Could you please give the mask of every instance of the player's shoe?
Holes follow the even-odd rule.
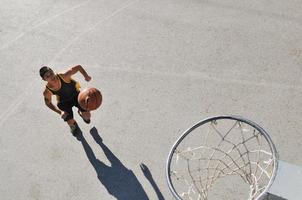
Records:
[[[70,126],[70,130],[73,136],[76,136],[80,131],[80,129],[76,122],[75,123],[75,124]]]

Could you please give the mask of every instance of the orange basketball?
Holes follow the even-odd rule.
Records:
[[[91,87],[89,87],[84,89],[79,93],[78,98],[78,102],[80,106],[84,109],[88,111],[95,110],[100,107],[100,106],[102,102],[102,97],[101,93],[98,89]]]

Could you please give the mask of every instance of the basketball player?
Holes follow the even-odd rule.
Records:
[[[64,121],[66,121],[70,128],[71,133],[75,136],[79,132],[79,128],[76,121],[74,120],[72,108],[75,105],[78,109],[78,113],[83,119],[86,123],[90,123],[90,119],[91,115],[89,111],[85,111],[84,109],[79,106],[77,99],[78,95],[80,91],[80,87],[79,83],[72,79],[72,75],[76,74],[78,71],[82,74],[87,82],[91,80],[91,78],[83,68],[81,65],[77,65],[66,70],[60,73],[55,74],[53,70],[47,66],[43,66],[39,71],[40,75],[44,81],[48,82],[47,83],[43,93],[46,106],[55,112],[59,114]],[[52,102],[52,95],[56,95],[57,99],[57,108]]]

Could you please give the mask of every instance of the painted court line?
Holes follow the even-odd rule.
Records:
[[[75,9],[78,8],[91,1],[92,0],[88,0],[88,1],[83,2],[70,8],[63,11],[51,17],[46,19],[34,26],[28,30],[22,33],[16,37],[16,38],[5,44],[0,48],[0,52],[1,51],[12,45],[15,42],[21,38],[25,35],[29,33],[33,30],[46,23],[49,22],[58,17]]]
[[[66,49],[67,49],[73,44],[80,38],[94,29],[99,25],[107,21],[115,16],[121,12],[125,9],[129,7],[136,2],[138,0],[129,2],[120,8],[115,11],[111,14],[100,21],[94,25],[86,31],[76,37],[69,43],[57,54],[54,57],[49,63],[50,63],[54,62],[57,58],[63,54]],[[0,127],[5,121],[5,120],[9,118],[19,107],[27,98],[27,96],[31,95],[33,90],[28,91],[30,92],[24,93],[23,93],[16,98],[6,110],[4,110],[0,116]],[[26,88],[30,88],[34,87],[34,85],[35,81],[33,81],[28,85],[27,84]],[[77,6],[67,10],[64,13],[76,8],[84,4],[85,3],[81,3],[81,5],[77,5]],[[26,34],[26,33],[19,37],[20,38]],[[54,18],[59,16],[60,15],[56,15]],[[46,24],[46,21],[42,22]],[[84,2],[87,3],[88,1]],[[59,14],[62,15],[63,13]],[[16,41],[17,39],[13,40]],[[41,22],[40,25],[42,24]],[[1,50],[4,48],[0,49]]]

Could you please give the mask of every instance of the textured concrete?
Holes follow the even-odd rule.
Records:
[[[302,5],[301,1],[265,0],[172,0],[156,1],[137,0],[133,1],[109,0],[92,1],[76,0],[57,1],[53,0],[0,0],[0,83],[1,87],[0,110],[0,199],[14,200],[35,199],[127,199],[127,191],[133,191],[137,196],[130,199],[172,199],[165,178],[165,161],[170,148],[181,133],[194,123],[209,116],[230,114],[243,116],[258,123],[269,132],[276,145],[282,160],[301,166],[302,94]],[[79,141],[72,136],[60,117],[44,105],[42,94],[44,84],[37,73],[42,64],[48,64],[58,71],[77,64],[82,64],[93,79],[88,84],[80,74],[74,77],[84,86],[93,86],[100,89],[104,97],[103,107],[94,112],[91,125],[87,125],[76,115],[76,119],[81,127],[85,140]],[[102,145],[89,134],[91,129],[103,139]],[[119,163],[117,167],[110,164],[110,158]],[[120,179],[110,174],[123,173]],[[109,174],[105,177],[101,176],[104,169]]]

